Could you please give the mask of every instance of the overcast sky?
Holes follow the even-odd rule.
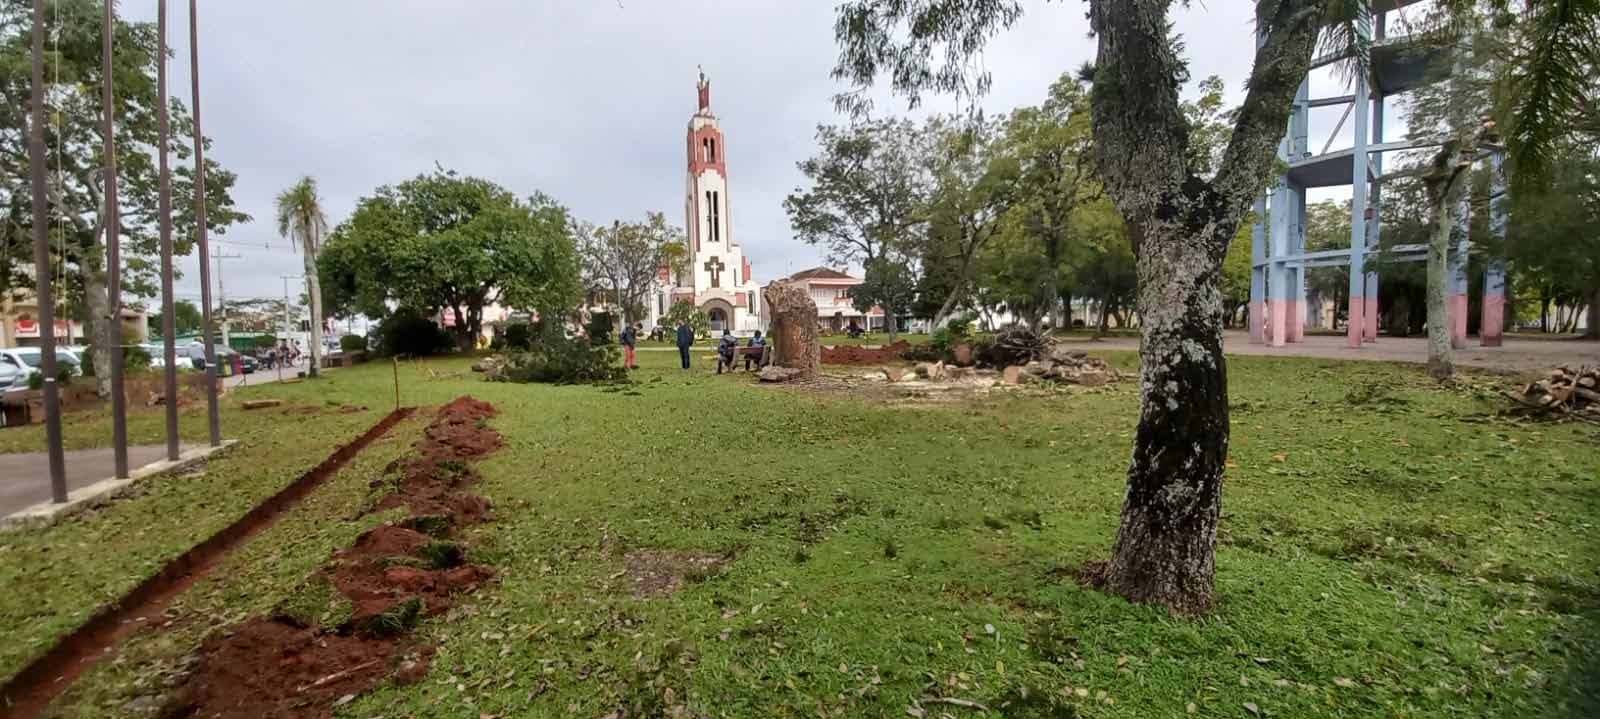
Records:
[[[473,0],[278,0],[201,3],[201,63],[204,131],[215,141],[210,155],[239,176],[233,199],[256,221],[230,229],[216,250],[241,257],[223,263],[227,297],[282,295],[281,275],[299,275],[302,264],[271,223],[273,197],[304,174],[317,178],[331,224],[342,223],[362,196],[440,165],[497,182],[522,196],[543,190],[569,207],[577,218],[598,223],[661,211],[681,226],[685,124],[695,108],[696,65],[702,65],[712,84],[712,104],[725,132],[735,233],[761,282],[820,264],[821,252],[794,239],[781,203],[802,181],[794,163],[811,155],[816,124],[842,122],[830,100],[841,87],[828,77],[836,56],[833,3],[820,0]],[[984,104],[989,113],[1040,102],[1051,81],[1094,55],[1081,2],[1030,3],[1020,24],[994,41],[984,60],[995,82]],[[1179,14],[1177,28],[1184,35],[1193,78],[1221,74],[1236,103],[1253,48],[1249,1],[1213,0]],[[188,88],[187,8],[173,17],[173,88]],[[118,7],[130,19],[154,19],[155,0],[123,0]],[[197,265],[190,256],[179,293],[198,296]],[[925,111],[959,110],[953,98],[928,98]],[[884,96],[876,114],[902,114],[905,102]],[[1336,116],[1313,118],[1313,143],[1324,137]]]

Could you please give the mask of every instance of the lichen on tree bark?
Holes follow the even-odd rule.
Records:
[[[1256,55],[1247,96],[1239,111],[1234,133],[1214,179],[1200,178],[1187,163],[1189,138],[1177,95],[1184,69],[1170,34],[1167,13],[1170,3],[1153,0],[1093,0],[1090,17],[1099,42],[1093,101],[1096,159],[1107,190],[1127,223],[1137,258],[1141,327],[1141,406],[1118,533],[1103,585],[1108,591],[1133,601],[1159,604],[1184,614],[1202,614],[1212,607],[1216,535],[1228,438],[1227,378],[1222,349],[1221,267],[1229,244],[1251,203],[1264,187],[1289,114],[1293,93],[1307,70],[1323,14],[1319,0],[1284,0],[1260,21],[1265,32]]]

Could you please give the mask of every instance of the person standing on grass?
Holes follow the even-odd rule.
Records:
[[[687,370],[690,368],[690,348],[694,341],[694,331],[687,321],[680,321],[676,331],[676,340],[680,355],[681,365],[682,369]]]
[[[637,328],[633,325],[625,325],[619,336],[619,340],[623,347],[624,351],[624,366],[628,369],[637,369],[636,354]]]

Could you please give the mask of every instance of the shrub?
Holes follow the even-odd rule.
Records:
[[[950,362],[954,359],[953,348],[959,344],[968,343],[972,340],[972,325],[975,320],[975,316],[969,313],[953,317],[933,332],[928,347],[942,359]]]
[[[144,348],[130,340],[125,342],[123,357],[124,373],[136,373],[148,370],[152,361],[151,355]],[[95,376],[94,355],[100,350],[92,344],[85,348],[80,357],[83,376]]]
[[[374,331],[375,338],[373,343],[379,356],[409,355],[414,356],[425,356],[450,352],[456,347],[450,335],[428,318],[409,308],[401,308],[382,321]]]
[[[504,345],[507,349],[520,350],[527,350],[531,348],[532,333],[530,325],[526,323],[515,323],[507,326],[504,335]]]
[[[341,336],[339,342],[340,350],[346,353],[363,352],[367,350],[367,342],[365,337],[352,334],[346,334]]]
[[[594,345],[587,338],[569,337],[559,323],[550,323],[542,328],[538,341],[527,351],[512,351],[508,356],[504,371],[495,377],[501,380],[524,383],[583,384],[615,382],[626,378],[627,372],[620,364],[618,347],[611,344]]]

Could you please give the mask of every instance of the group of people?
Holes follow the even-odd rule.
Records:
[[[297,364],[302,354],[297,341],[285,340],[280,340],[278,347],[270,347],[262,357],[263,369],[274,369],[281,365],[285,367],[291,367]]]
[[[724,329],[718,343],[718,355],[717,374],[734,370],[739,346],[738,340],[729,329]],[[624,366],[630,369],[637,369],[637,347],[643,327],[642,322],[624,326],[618,337],[624,351]],[[691,365],[690,349],[695,343],[695,332],[688,322],[680,322],[676,329],[676,341],[682,369],[687,370]],[[748,370],[755,366],[760,366],[765,354],[767,343],[761,332],[757,330],[744,346],[756,350],[744,353],[744,369]],[[653,331],[648,337],[655,339],[660,331]]]

